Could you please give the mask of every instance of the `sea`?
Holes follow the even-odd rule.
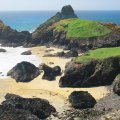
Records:
[[[22,11],[12,12],[8,11],[10,12],[0,12],[0,20],[4,21],[4,23],[12,28],[17,30],[20,31],[28,31],[33,32],[39,25],[43,23],[52,16],[56,14],[57,11]],[[2,53],[0,53],[0,80],[2,77],[2,79],[7,77],[7,72],[11,69],[18,63],[23,62],[21,61],[26,61],[30,62],[35,65],[38,66],[42,61],[34,55],[28,55],[30,56],[25,55],[21,55],[21,53],[29,49],[27,48],[28,49],[21,47],[23,46],[15,48],[9,47],[4,47],[0,46],[0,48],[2,48],[6,50],[8,52]],[[75,13],[77,14],[79,18],[83,19],[94,20],[101,22],[108,22],[115,23],[119,25],[120,25],[120,11],[76,11]]]
[[[9,11],[10,12],[4,11],[6,12],[0,12],[0,19],[4,21],[4,23],[8,25],[9,26],[10,26],[14,29],[15,29],[19,31],[28,31],[33,32],[39,25],[43,23],[52,16],[56,14],[57,11],[13,11],[15,12]],[[115,23],[119,25],[120,25],[120,11],[75,11],[75,12],[78,16],[79,18],[84,19],[95,20],[101,22],[110,22]]]

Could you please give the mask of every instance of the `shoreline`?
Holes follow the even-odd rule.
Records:
[[[99,100],[107,95],[109,92],[107,88],[108,87],[103,87],[85,88],[60,88],[59,85],[59,80],[61,76],[58,76],[55,81],[52,81],[42,80],[42,78],[41,78],[43,73],[41,73],[41,75],[36,78],[32,81],[28,83],[16,83],[14,79],[10,78],[4,79],[0,79],[1,82],[0,87],[0,102],[2,102],[6,93],[12,93],[25,97],[35,97],[47,99],[56,109],[59,113],[63,112],[65,108],[66,109],[69,109],[70,106],[67,100],[68,100],[68,96],[69,96],[71,92],[76,91],[81,91],[79,90],[87,91],[97,100]],[[33,55],[36,55],[38,58],[42,60],[42,62],[50,66],[51,67],[58,65],[61,67],[62,71],[65,69],[65,65],[68,61],[72,60],[71,59],[55,57],[42,57],[46,54],[47,54],[46,50],[51,51],[48,53],[54,53],[62,51],[62,49],[52,47],[48,48],[47,48],[44,46],[39,46],[30,48],[30,49]],[[54,63],[55,64],[50,64],[50,62]]]

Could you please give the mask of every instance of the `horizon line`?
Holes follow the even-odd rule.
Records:
[[[46,11],[58,11],[59,12],[61,10],[0,10],[0,12],[33,12]],[[120,9],[117,10],[117,9],[110,10],[108,9],[109,10],[105,9],[95,9],[97,10],[93,9],[88,10],[86,9],[80,10],[77,9],[73,11],[120,11]]]

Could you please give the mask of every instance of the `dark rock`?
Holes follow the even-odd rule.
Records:
[[[73,107],[75,108],[84,109],[89,108],[93,108],[96,103],[96,100],[92,97],[93,96],[88,93],[89,92],[83,91],[74,91],[74,93],[73,91],[69,97],[69,100]]]
[[[36,116],[34,115],[30,112],[26,110],[21,109],[17,109],[11,106],[0,105],[0,120],[41,120]]]
[[[32,37],[32,35],[27,31],[25,31],[19,32],[15,30],[10,27],[5,25],[1,20],[0,23],[0,43],[4,46],[10,46],[14,47],[21,46],[26,46],[31,43]]]
[[[120,72],[120,58],[118,57],[110,57],[112,58],[107,58],[103,60],[94,60],[90,62],[86,63],[81,63],[71,62],[67,63],[65,70],[65,75],[60,79],[59,84],[60,87],[87,87],[102,86],[111,85],[115,78]]]
[[[16,109],[24,110],[28,111],[34,115],[41,119],[44,119],[48,117],[53,113],[56,112],[55,108],[51,105],[50,105],[48,101],[43,99],[37,98],[23,98],[17,95],[11,94],[7,94],[5,97],[6,100],[3,102],[2,103],[3,106],[11,106]]]
[[[60,75],[61,71],[61,68],[59,66],[55,66],[54,68],[53,66],[53,71],[56,76]]]
[[[33,53],[29,50],[27,51],[26,51],[20,54],[23,55],[31,55]]]
[[[61,11],[61,13],[62,19],[71,18],[77,18],[77,15],[75,14],[73,9],[71,5],[66,5],[68,6],[64,6]]]
[[[0,52],[8,52],[4,49],[0,48]]]
[[[65,54],[65,57],[69,58],[70,57],[77,57],[78,56],[78,52],[75,50],[71,50]]]
[[[119,75],[118,75],[113,83],[113,89],[114,93],[118,94],[120,97],[120,79]]]
[[[38,68],[34,65],[28,62],[24,62],[26,61],[19,63],[14,67],[7,73],[7,76],[10,76],[16,80],[16,82],[29,82],[35,78],[39,75],[40,75],[40,73],[39,68]]]
[[[45,64],[41,64],[39,67],[39,69],[44,71],[44,75],[43,75],[42,79],[51,80],[49,81],[54,80],[55,80],[55,77],[61,74],[61,68],[58,66],[56,66],[52,68],[48,66]]]
[[[56,56],[60,57],[64,57],[65,56],[65,52],[63,50],[62,52],[58,52],[57,51]]]

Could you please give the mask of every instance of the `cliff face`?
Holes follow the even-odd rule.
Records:
[[[40,43],[44,43],[50,40],[50,38],[51,40],[53,36],[53,32],[51,29],[49,32],[48,28],[55,23],[61,20],[71,18],[78,18],[76,14],[74,12],[73,8],[69,5],[65,6],[64,6],[61,11],[61,12],[56,13],[56,15],[47,20],[47,21],[38,27],[35,31],[35,33],[34,31],[32,35],[33,41],[33,43],[39,44]]]
[[[5,46],[18,46],[23,45],[24,46],[28,45],[31,41],[31,37],[32,38],[30,33],[26,31],[19,32],[15,30],[10,27],[5,25],[1,20],[0,23],[0,43]]]

